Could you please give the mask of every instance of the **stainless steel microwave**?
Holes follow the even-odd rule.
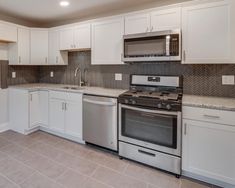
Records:
[[[171,30],[155,32],[138,34],[124,35],[123,40],[124,48],[123,46],[123,51],[122,60],[127,63],[134,62],[165,61],[181,61],[181,32],[180,28],[175,30]]]

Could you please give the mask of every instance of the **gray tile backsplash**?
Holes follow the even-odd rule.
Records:
[[[183,65],[178,62],[169,62],[159,63],[143,64],[121,65],[109,65],[105,66],[91,65],[91,55],[89,51],[85,52],[69,52],[69,66],[44,66],[38,67],[22,66],[10,66],[8,72],[8,84],[11,85],[36,82],[66,84],[79,84],[79,74],[76,78],[74,75],[76,67],[80,66],[82,70],[87,69],[89,70],[88,74],[90,86],[97,86],[111,88],[119,88],[128,89],[129,85],[129,79],[131,74],[143,74],[166,75],[183,75],[184,79],[184,93],[188,94],[203,95],[225,97],[235,97],[235,86],[222,86],[222,75],[235,75],[235,65]],[[123,81],[115,81],[115,73],[123,73]],[[11,72],[16,70],[17,74],[17,79],[11,79]],[[54,71],[54,77],[50,79],[50,72]]]
[[[82,69],[87,68],[89,69],[89,84],[92,86],[98,86],[112,88],[120,88],[127,89],[129,86],[129,78],[131,74],[144,74],[167,75],[183,75],[184,79],[184,93],[188,94],[203,95],[213,96],[228,97],[235,97],[235,86],[222,86],[222,75],[235,75],[235,65],[183,65],[178,62],[169,62],[159,63],[143,64],[121,65],[113,65],[101,66],[91,65],[91,57],[90,52],[70,52],[69,55],[69,65],[67,66],[57,67],[49,66],[40,67],[40,82],[53,83],[78,84],[79,78],[74,76],[74,72],[77,66],[81,66]],[[123,81],[115,81],[115,73],[123,73]],[[54,71],[55,78],[49,78],[50,71]]]

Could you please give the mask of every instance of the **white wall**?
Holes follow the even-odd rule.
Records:
[[[6,89],[0,89],[0,132],[4,131],[8,129],[8,90]]]

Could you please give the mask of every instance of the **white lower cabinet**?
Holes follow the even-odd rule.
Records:
[[[183,110],[187,116],[187,117],[183,119],[183,144],[182,163],[182,167],[183,171],[187,174],[188,173],[194,176],[199,176],[205,178],[201,180],[205,180],[207,178],[214,182],[208,182],[211,183],[216,183],[220,186],[225,187],[229,187],[235,184],[235,122],[227,125],[219,123],[215,122],[216,120],[219,122],[227,113],[230,114],[230,118],[235,117],[235,111],[233,117],[232,114],[233,112],[228,111],[210,110],[210,115],[207,114],[209,110],[200,108],[184,107]],[[197,120],[201,115],[206,119],[203,120]],[[191,116],[189,116],[189,112],[191,112]]]
[[[64,92],[50,91],[49,108],[50,109],[49,116],[49,127],[50,131],[54,131],[54,133],[79,142],[82,142],[82,93],[70,93]]]
[[[64,102],[63,100],[55,99],[50,99],[49,106],[50,106],[49,119],[49,124],[50,129],[55,129],[53,130],[58,131],[63,132],[64,131],[65,117],[64,106]]]
[[[10,88],[9,91],[9,124],[11,129],[17,132],[24,134],[28,134],[36,130],[41,126],[47,126],[48,122],[46,117],[48,113],[48,105],[46,102],[47,98],[45,97],[48,96],[47,91],[29,91],[27,90]]]

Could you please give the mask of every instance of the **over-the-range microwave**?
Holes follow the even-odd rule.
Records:
[[[155,32],[147,33],[136,34],[126,35],[123,36],[123,45],[124,43],[122,59],[124,63],[139,62],[170,61],[181,61],[181,32],[180,28],[175,30],[171,30]]]

